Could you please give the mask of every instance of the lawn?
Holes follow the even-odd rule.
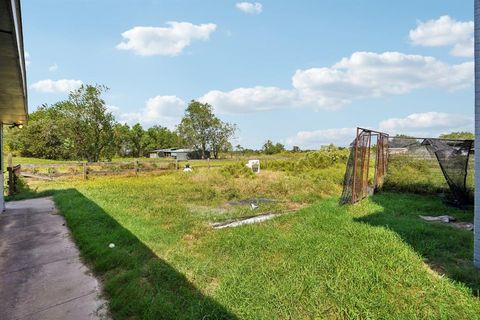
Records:
[[[472,221],[472,212],[445,206],[438,197],[384,192],[357,205],[339,207],[337,197],[341,190],[344,165],[335,165],[303,171],[264,170],[259,176],[253,176],[238,168],[194,170],[193,174],[171,171],[154,176],[124,177],[98,177],[85,181],[72,179],[37,183],[35,194],[51,194],[63,214],[84,257],[101,279],[115,319],[417,319],[476,319],[480,313],[480,303],[477,297],[480,286],[480,275],[471,265],[473,233],[418,219],[418,215],[452,215],[463,221]],[[209,223],[269,211],[284,212],[283,216],[258,224],[215,230]],[[255,197],[274,199],[272,203],[262,204],[253,212],[248,205],[236,206],[231,202]]]

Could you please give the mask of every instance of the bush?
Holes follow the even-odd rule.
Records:
[[[230,164],[226,166],[222,167],[220,171],[224,176],[237,178],[242,177],[252,177],[252,179],[255,175],[251,169],[245,166],[246,165],[242,162],[238,162],[234,164]]]
[[[343,164],[347,161],[349,153],[349,149],[341,149],[335,146],[332,145],[322,148],[318,151],[310,152],[306,153],[304,157],[298,160],[270,160],[262,164],[262,168],[273,170],[295,172],[316,169],[325,169],[340,163]]]

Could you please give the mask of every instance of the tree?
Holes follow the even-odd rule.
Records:
[[[452,133],[442,134],[439,137],[439,138],[444,139],[454,139],[469,140],[473,140],[474,138],[474,134],[470,132],[450,132]]]
[[[212,106],[207,103],[201,103],[192,99],[186,110],[185,114],[177,128],[179,134],[186,144],[201,151],[202,158],[205,158],[208,150],[209,149],[217,156],[222,147],[226,146],[226,142],[234,135],[236,127],[233,125],[223,122],[214,115]]]
[[[155,125],[147,130],[144,135],[142,144],[143,146],[144,154],[156,149],[176,147],[180,147],[184,145],[177,133],[159,125]]]
[[[262,149],[265,154],[270,155],[279,153],[285,151],[285,148],[283,144],[279,143],[274,144],[271,140],[267,140],[263,146]]]
[[[215,159],[218,159],[219,152],[222,151],[226,152],[232,149],[232,145],[229,141],[234,135],[236,130],[236,126],[231,124],[222,122],[218,119],[215,119],[212,129],[211,135],[210,148],[212,152]]]
[[[139,157],[143,155],[144,148],[143,143],[145,132],[143,128],[140,124],[141,123],[135,123],[137,124],[133,125],[130,131],[129,136],[131,155],[135,157]]]
[[[114,129],[115,153],[119,156],[123,157],[128,156],[131,154],[130,142],[130,127],[126,124],[121,124],[117,123],[114,127]]]
[[[71,92],[64,108],[65,116],[70,125],[71,130],[69,135],[72,139],[77,158],[86,160],[92,162],[96,162],[103,158],[110,160],[115,153],[114,134],[113,128],[115,124],[115,120],[112,113],[108,112],[106,106],[105,102],[100,96],[109,89],[105,86],[101,85],[82,85],[81,87]]]
[[[68,106],[66,101],[61,101],[50,106],[45,104],[41,106],[34,112],[29,115],[29,124],[21,128],[5,128],[6,137],[5,142],[9,151],[18,151],[22,156],[52,159],[73,159],[76,157],[73,141],[70,135],[70,123],[64,112]]]
[[[238,143],[235,147],[235,149],[237,153],[242,153],[240,154],[244,155],[245,149],[246,148],[244,148],[239,144]]]

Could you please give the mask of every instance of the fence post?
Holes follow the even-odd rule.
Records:
[[[207,162],[208,160],[208,169],[210,169],[210,158],[208,158]]]
[[[13,187],[14,189],[13,180],[13,165],[12,154],[11,151],[8,155],[7,162],[8,180],[8,195],[13,195]]]
[[[88,172],[87,168],[87,164],[85,161],[83,164],[83,177],[85,181],[87,178]]]
[[[175,170],[178,170],[179,168],[178,163],[178,159],[175,159]]]
[[[135,175],[138,176],[138,161],[136,158],[134,161],[134,167]]]

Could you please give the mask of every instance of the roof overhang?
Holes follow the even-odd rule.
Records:
[[[28,116],[26,74],[25,58],[24,54],[22,25],[20,4],[20,0],[0,0],[0,123],[9,124],[17,123],[18,124],[27,122]]]

